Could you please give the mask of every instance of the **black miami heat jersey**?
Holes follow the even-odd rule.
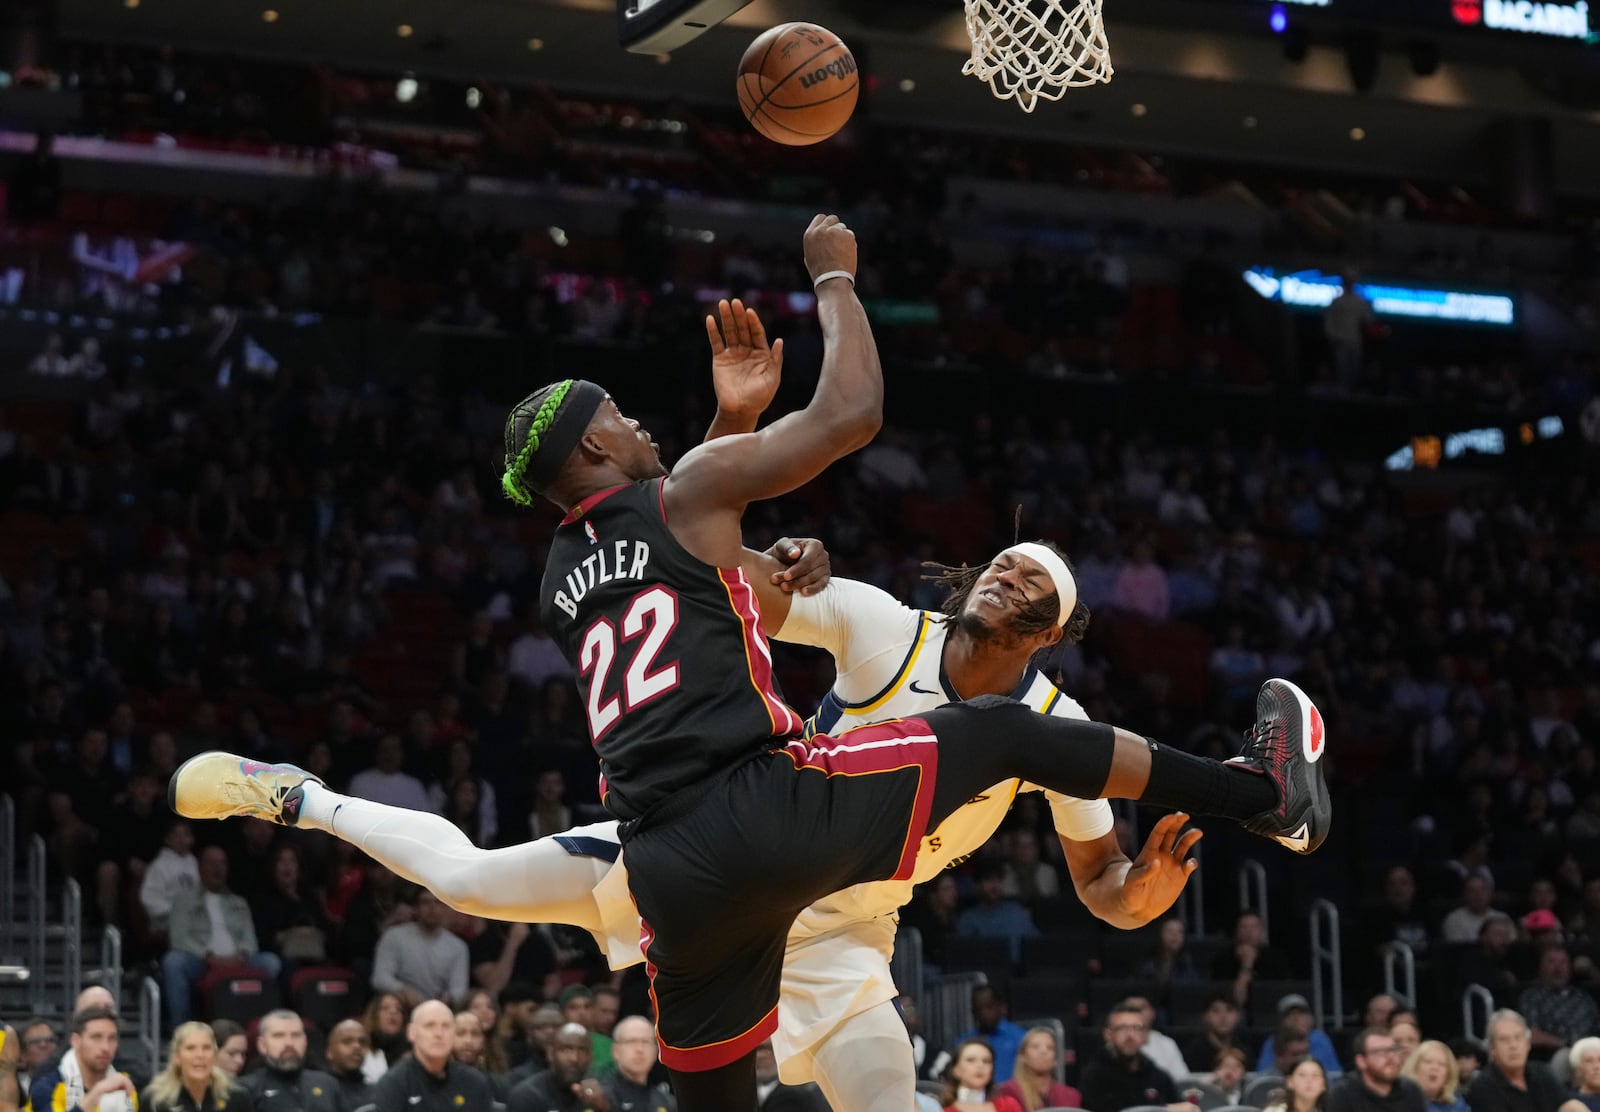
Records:
[[[554,535],[541,587],[541,619],[575,669],[591,738],[601,760],[602,797],[609,812],[624,820],[637,817],[655,803],[734,762],[803,730],[803,721],[778,695],[753,589],[741,569],[718,569],[695,559],[677,542],[666,525],[661,478],[591,494],[565,517]]]

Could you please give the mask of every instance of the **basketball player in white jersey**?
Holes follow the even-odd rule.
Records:
[[[1081,639],[1089,617],[1067,563],[1053,547],[1032,541],[1003,550],[987,567],[949,570],[950,598],[940,613],[910,609],[871,585],[835,578],[815,593],[790,591],[795,581],[774,556],[747,552],[745,568],[758,596],[764,630],[770,638],[826,648],[835,658],[838,678],[807,732],[840,731],[983,695],[1010,695],[1040,712],[1085,720],[1088,716],[1031,665],[1036,654],[1064,638]],[[195,819],[251,815],[334,833],[466,914],[514,921],[570,923],[594,933],[614,970],[641,962],[639,918],[631,900],[615,822],[601,823],[501,850],[481,850],[444,818],[338,795],[292,766],[264,766],[222,754],[206,754],[178,770],[170,792],[175,808]],[[1030,786],[1009,780],[976,797],[923,839],[912,879],[860,885],[817,902],[801,914],[788,935],[775,1046],[784,1082],[817,1081],[835,1112],[904,1112],[914,1106],[915,1071],[889,968],[898,911],[918,884],[979,849],[997,829],[1016,794]],[[1182,830],[1187,815],[1169,815],[1158,822],[1137,861],[1130,862],[1114,840],[1109,804],[1050,794],[1051,809],[1076,891],[1090,911],[1113,926],[1133,929],[1170,909],[1196,865],[1189,855],[1201,832]],[[719,409],[712,436],[749,428],[776,392],[778,355],[768,351],[758,325],[738,367],[713,340]],[[793,559],[801,549],[781,541],[774,549]]]

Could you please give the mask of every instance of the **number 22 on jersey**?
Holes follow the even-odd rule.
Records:
[[[610,673],[617,661],[619,642],[617,626],[609,619],[601,616],[584,632],[579,649],[579,673],[589,679],[586,706],[591,738],[595,744],[627,712],[633,711],[678,687],[680,670],[676,660],[657,665],[657,659],[679,619],[678,598],[672,590],[658,584],[634,596],[625,610],[621,621],[620,640],[623,644],[642,638],[623,674],[619,692],[609,693]]]

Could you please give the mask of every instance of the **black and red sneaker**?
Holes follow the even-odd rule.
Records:
[[[1331,825],[1331,803],[1321,763],[1325,750],[1324,724],[1320,712],[1300,688],[1286,679],[1267,679],[1258,694],[1256,723],[1248,733],[1244,754],[1231,760],[1266,775],[1278,791],[1278,805],[1245,822],[1245,828],[1303,855],[1315,851],[1326,838]]]

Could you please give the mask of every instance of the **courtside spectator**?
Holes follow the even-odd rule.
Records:
[[[1472,1112],[1556,1112],[1564,1099],[1563,1089],[1546,1066],[1529,1060],[1532,1047],[1531,1033],[1525,1019],[1515,1011],[1503,1008],[1492,1015],[1488,1025],[1488,1061],[1467,1091],[1467,1101]]]
[[[590,1032],[591,1052],[591,1067],[598,1076],[608,1073],[613,1063],[610,1038],[601,1034],[594,1029],[594,994],[586,985],[570,985],[562,991],[559,998],[563,1016],[565,1022],[578,1024]]]
[[[614,1109],[631,1109],[635,1112],[677,1112],[675,1098],[663,1088],[651,1085],[649,1078],[658,1060],[658,1046],[651,1020],[641,1016],[631,1016],[620,1019],[615,1025],[612,1034],[615,1073],[604,1081],[604,1087]]]
[[[464,996],[468,986],[469,951],[467,942],[445,929],[450,910],[425,888],[416,894],[414,921],[390,927],[380,936],[374,956],[371,981],[374,991],[396,994],[404,1007],[412,1008],[426,999],[451,1000]]]
[[[1275,1034],[1263,1043],[1256,1065],[1257,1072],[1273,1072],[1273,1062],[1282,1058],[1278,1045],[1280,1041],[1306,1039],[1310,1055],[1320,1063],[1327,1074],[1336,1075],[1343,1070],[1329,1036],[1316,1023],[1309,1001],[1302,994],[1288,994],[1280,999],[1277,1006],[1278,1026]]]
[[[163,837],[161,847],[144,871],[139,890],[140,902],[148,918],[149,928],[153,935],[165,938],[174,901],[181,892],[198,888],[200,884],[198,860],[193,852],[194,838],[192,828],[186,820],[177,819],[170,822]]]
[[[1401,1058],[1394,1040],[1385,1029],[1367,1028],[1353,1040],[1354,1071],[1345,1075],[1329,1092],[1328,1112],[1424,1112],[1424,1103],[1421,1091],[1413,1081],[1400,1076]]]
[[[248,1054],[248,1036],[244,1028],[234,1020],[218,1019],[210,1022],[218,1048],[217,1053],[218,1066],[232,1078],[236,1078],[242,1073]]]
[[[480,1070],[455,1060],[452,1054],[455,1036],[455,1018],[448,1004],[438,1000],[429,1000],[417,1005],[412,1013],[407,1032],[412,1048],[412,1054],[393,1066],[374,1087],[373,1104],[378,1112],[492,1112],[496,1099],[488,1079]]]
[[[1140,1008],[1120,1003],[1108,1016],[1104,1030],[1104,1044],[1099,1054],[1084,1064],[1080,1086],[1084,1107],[1098,1112],[1102,1109],[1123,1109],[1138,1105],[1164,1105],[1171,1112],[1197,1112],[1197,1106],[1180,1100],[1173,1078],[1142,1053],[1149,1033]]]
[[[234,1079],[217,1063],[217,1046],[213,1029],[205,1023],[191,1021],[181,1025],[174,1031],[169,1047],[166,1067],[150,1082],[145,1091],[143,1101],[144,1112],[220,1112],[229,1105],[235,1086]]]
[[[596,1097],[604,1098],[604,1090],[591,1071],[590,1032],[581,1024],[569,1022],[559,1028],[553,1039],[550,1068],[521,1082],[511,1089],[506,1099],[506,1112],[599,1112]]]
[[[974,1028],[958,1037],[958,1043],[981,1039],[995,1054],[995,1083],[1001,1083],[1010,1079],[1011,1071],[1025,1035],[1025,1030],[1007,1018],[1008,1004],[993,986],[980,985],[973,988],[971,995],[971,1011],[975,1024]],[[947,1054],[931,1068],[936,1072],[942,1071],[951,1058]]]
[[[119,1045],[117,1016],[111,1008],[92,1005],[74,1012],[70,1047],[53,1067],[44,1068],[31,1082],[29,1104],[34,1109],[56,1112],[139,1112],[137,1089],[128,1075],[117,1070],[113,1064]]]
[[[192,1001],[192,991],[210,966],[221,965],[250,967],[268,977],[276,977],[282,967],[277,955],[259,950],[250,910],[244,899],[228,890],[229,862],[225,850],[213,845],[203,850],[199,858],[200,888],[183,891],[175,898],[169,922],[169,952],[162,958],[163,990],[169,1025],[174,1027],[188,1020]]]
[[[328,1035],[323,1057],[329,1072],[338,1086],[347,1112],[353,1112],[371,1103],[373,1087],[362,1071],[370,1050],[370,1044],[366,1028],[359,1019],[348,1018],[336,1023]]]
[[[1061,1051],[1053,1028],[1039,1026],[1030,1028],[1026,1033],[1014,1064],[1012,1078],[997,1087],[996,1096],[1009,1096],[1018,1102],[1024,1112],[1034,1112],[1047,1107],[1082,1107],[1082,1100],[1079,1091],[1056,1080],[1056,1071],[1060,1065]]]
[[[352,1112],[344,1104],[337,1082],[326,1072],[306,1068],[308,1040],[303,1022],[298,1014],[286,1009],[275,1009],[260,1019],[256,1044],[261,1067],[243,1076],[239,1083],[248,1096],[252,1112]]]

